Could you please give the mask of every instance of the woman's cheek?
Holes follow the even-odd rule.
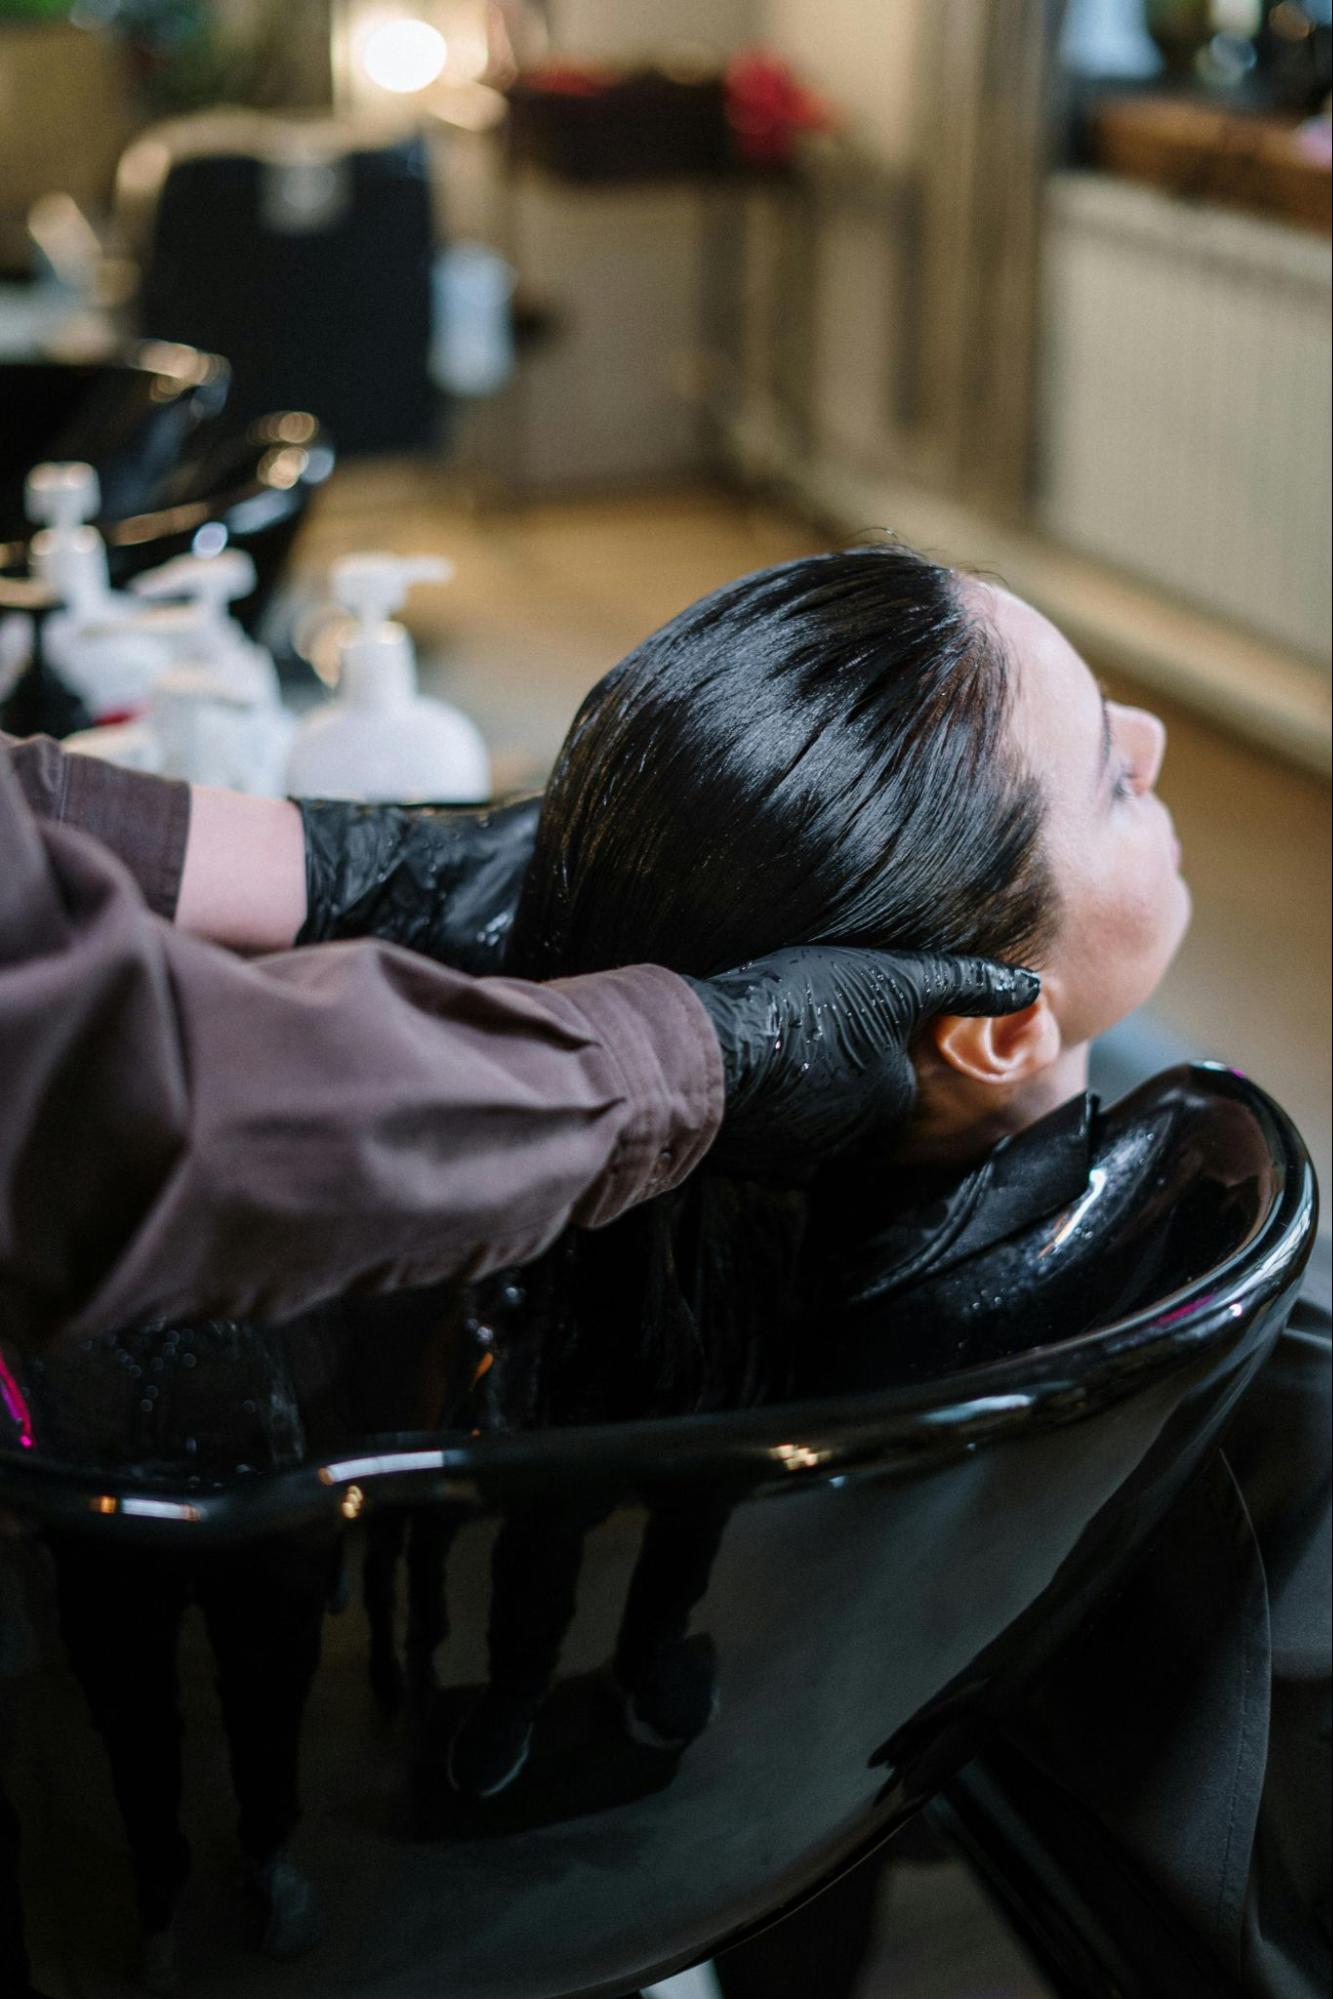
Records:
[[[1191,909],[1188,889],[1175,868],[1173,856],[1159,839],[1145,843],[1105,925],[1107,952],[1113,966],[1112,982],[1120,987],[1120,1010],[1116,1018],[1146,1002],[1172,960],[1187,928]]]
[[[1081,1042],[1103,1033],[1148,999],[1170,959],[1184,926],[1168,907],[1167,885],[1158,874],[1148,877],[1146,869],[1135,879],[1133,870],[1126,871],[1129,878],[1101,884],[1087,894],[1076,922],[1077,947],[1066,961],[1066,986],[1069,1001],[1062,1024],[1067,1043]]]
[[[1141,906],[1138,918],[1144,952],[1157,960],[1157,977],[1164,971],[1185,933],[1192,909],[1189,890],[1179,871],[1179,850],[1169,816],[1159,805],[1157,817],[1144,828],[1137,879],[1141,889]]]

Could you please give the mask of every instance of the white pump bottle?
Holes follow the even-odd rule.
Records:
[[[112,596],[105,544],[92,522],[100,504],[100,486],[95,468],[83,462],[53,462],[36,465],[25,481],[25,507],[31,521],[41,524],[30,544],[30,558],[33,572],[61,601],[67,611],[83,621],[103,612]]]
[[[150,612],[132,596],[111,589],[104,541],[92,523],[100,502],[99,482],[93,466],[79,462],[37,465],[26,480],[25,499],[30,519],[42,524],[32,539],[30,553],[33,573],[63,605],[46,619],[42,641],[48,662],[97,719],[136,713],[144,707],[150,688],[170,662],[177,625],[172,613]]]
[[[409,633],[391,618],[414,581],[447,581],[453,567],[441,558],[373,554],[349,556],[333,564],[330,589],[337,604],[358,623],[342,646],[339,697],[302,719],[287,769],[286,789],[290,795],[382,802],[482,803],[491,795],[490,759],[484,740],[473,722],[449,704],[417,693],[414,651]]]
[[[252,559],[242,551],[230,550],[211,556],[182,556],[137,579],[132,587],[138,599],[153,602],[180,599],[173,664],[153,683],[142,718],[122,725],[89,730],[66,738],[64,748],[143,770],[260,795],[281,795],[295,723],[283,706],[272,660],[228,614],[228,603],[253,591],[256,576]]]

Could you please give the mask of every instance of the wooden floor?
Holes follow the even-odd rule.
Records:
[[[450,482],[392,466],[340,469],[300,551],[307,570],[366,543],[444,552],[457,564],[452,584],[420,591],[411,610],[430,683],[474,714],[492,742],[501,785],[540,780],[584,691],[642,636],[704,591],[743,572],[826,544],[791,515],[726,494],[699,493],[485,511],[470,509]],[[1182,710],[1166,710],[1156,697],[1141,697],[1166,715],[1171,740],[1161,789],[1176,817],[1197,908],[1191,934],[1152,1006],[1155,1017],[1194,1052],[1227,1061],[1250,1072],[1289,1108],[1306,1134],[1324,1183],[1330,1171],[1329,949],[1331,936],[1327,785]],[[1112,691],[1131,699],[1136,691],[1120,683]]]

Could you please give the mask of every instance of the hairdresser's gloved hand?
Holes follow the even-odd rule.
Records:
[[[721,1045],[726,1085],[725,1120],[709,1161],[729,1171],[782,1178],[801,1177],[825,1158],[849,1147],[890,1137],[912,1110],[916,1085],[909,1049],[921,1024],[942,1013],[1007,1015],[1033,1003],[1041,988],[1036,974],[982,960],[913,953],[892,955],[841,947],[800,947],[782,951],[714,979],[689,982],[707,1009]]]
[[[371,937],[397,943],[466,973],[481,975],[498,971],[534,843],[542,799],[536,797],[494,809],[376,806],[337,801],[297,800],[304,826],[307,914],[297,944],[352,937]]]

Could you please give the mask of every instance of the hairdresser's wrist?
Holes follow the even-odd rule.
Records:
[[[228,948],[253,954],[283,951],[291,947],[305,917],[305,872],[301,817],[289,801],[253,796],[205,786],[190,787],[190,819],[175,917],[178,927]]]

